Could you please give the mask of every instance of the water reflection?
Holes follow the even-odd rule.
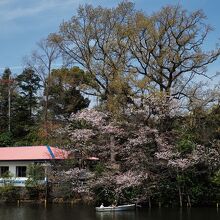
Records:
[[[46,208],[42,205],[21,205],[20,207],[14,206],[4,205],[0,205],[0,220],[167,220],[165,219],[172,220],[216,220],[220,219],[220,212],[215,208],[193,208],[189,209],[185,208],[181,209],[163,208],[154,208],[150,209],[146,208],[134,211],[110,212],[95,212],[95,207],[81,206],[76,207],[61,205],[50,205]]]
[[[96,219],[99,220],[135,220],[135,213],[136,215],[135,211],[120,211],[122,212],[118,211],[120,212],[97,212],[96,215]]]

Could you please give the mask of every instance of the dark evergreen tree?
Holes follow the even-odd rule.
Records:
[[[14,82],[11,75],[12,75],[11,70],[8,68],[7,67],[4,71],[2,76],[0,80],[0,131],[2,132],[11,131],[11,108],[13,100],[12,96],[15,94],[13,94],[14,90]]]
[[[14,135],[17,139],[21,139],[30,133],[31,129],[33,129],[33,126],[36,126],[36,120],[38,113],[38,107],[39,99],[38,94],[40,87],[40,78],[32,69],[28,68],[24,69],[22,73],[16,77],[17,87],[17,94],[15,98],[15,102],[13,106],[13,112],[14,112],[12,121],[14,126],[13,127],[12,131]]]
[[[24,103],[27,107],[29,119],[32,119],[35,114],[36,114],[36,110],[38,103],[38,94],[37,94],[41,86],[40,83],[40,77],[32,69],[28,68],[27,68],[19,75],[18,75],[16,80],[17,80],[18,89]]]
[[[62,68],[62,69],[53,70],[51,76],[50,80],[51,80],[49,91],[49,109],[51,116],[54,120],[59,120],[63,121],[69,117],[71,113],[75,113],[79,110],[88,107],[89,103],[90,102],[88,98],[84,98],[80,92],[79,88],[82,81],[84,72],[77,67],[75,67],[71,69]]]

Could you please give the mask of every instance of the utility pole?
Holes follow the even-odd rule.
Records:
[[[11,129],[11,83],[10,79],[11,81],[11,77],[9,74],[8,85],[8,130],[10,133]]]

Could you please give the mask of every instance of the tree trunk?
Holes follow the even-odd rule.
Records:
[[[181,188],[182,187],[178,186],[179,198],[180,207],[182,207],[183,206],[182,201],[182,195]]]
[[[190,197],[191,196],[187,195],[188,206],[191,207],[191,202]]]
[[[11,88],[10,79],[10,75],[9,77],[8,92],[8,131],[11,132]]]
[[[111,134],[110,139],[110,149],[111,147],[110,152],[111,162],[114,163],[115,161],[115,157],[114,144],[114,138]]]
[[[45,122],[44,120],[45,124],[45,128],[46,138],[48,135],[48,99],[49,101],[48,96],[48,85],[45,85],[45,117],[44,118]]]

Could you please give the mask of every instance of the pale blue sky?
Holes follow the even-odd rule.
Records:
[[[50,33],[58,30],[59,24],[64,20],[70,19],[80,4],[88,3],[89,4],[106,6],[110,7],[115,6],[122,1],[116,0],[0,0],[0,73],[2,73],[5,67],[11,68],[13,73],[18,73],[21,71],[23,64],[22,60],[24,56],[30,54],[32,50],[36,48],[36,42],[45,37]],[[182,6],[190,11],[198,9],[203,9],[208,18],[208,22],[215,28],[214,32],[210,34],[206,47],[211,48],[220,38],[220,0],[133,0],[137,9],[141,9],[149,14],[160,9],[163,6],[169,4],[176,4],[180,3]],[[220,60],[210,66],[209,71],[213,73],[219,70],[220,72]]]

